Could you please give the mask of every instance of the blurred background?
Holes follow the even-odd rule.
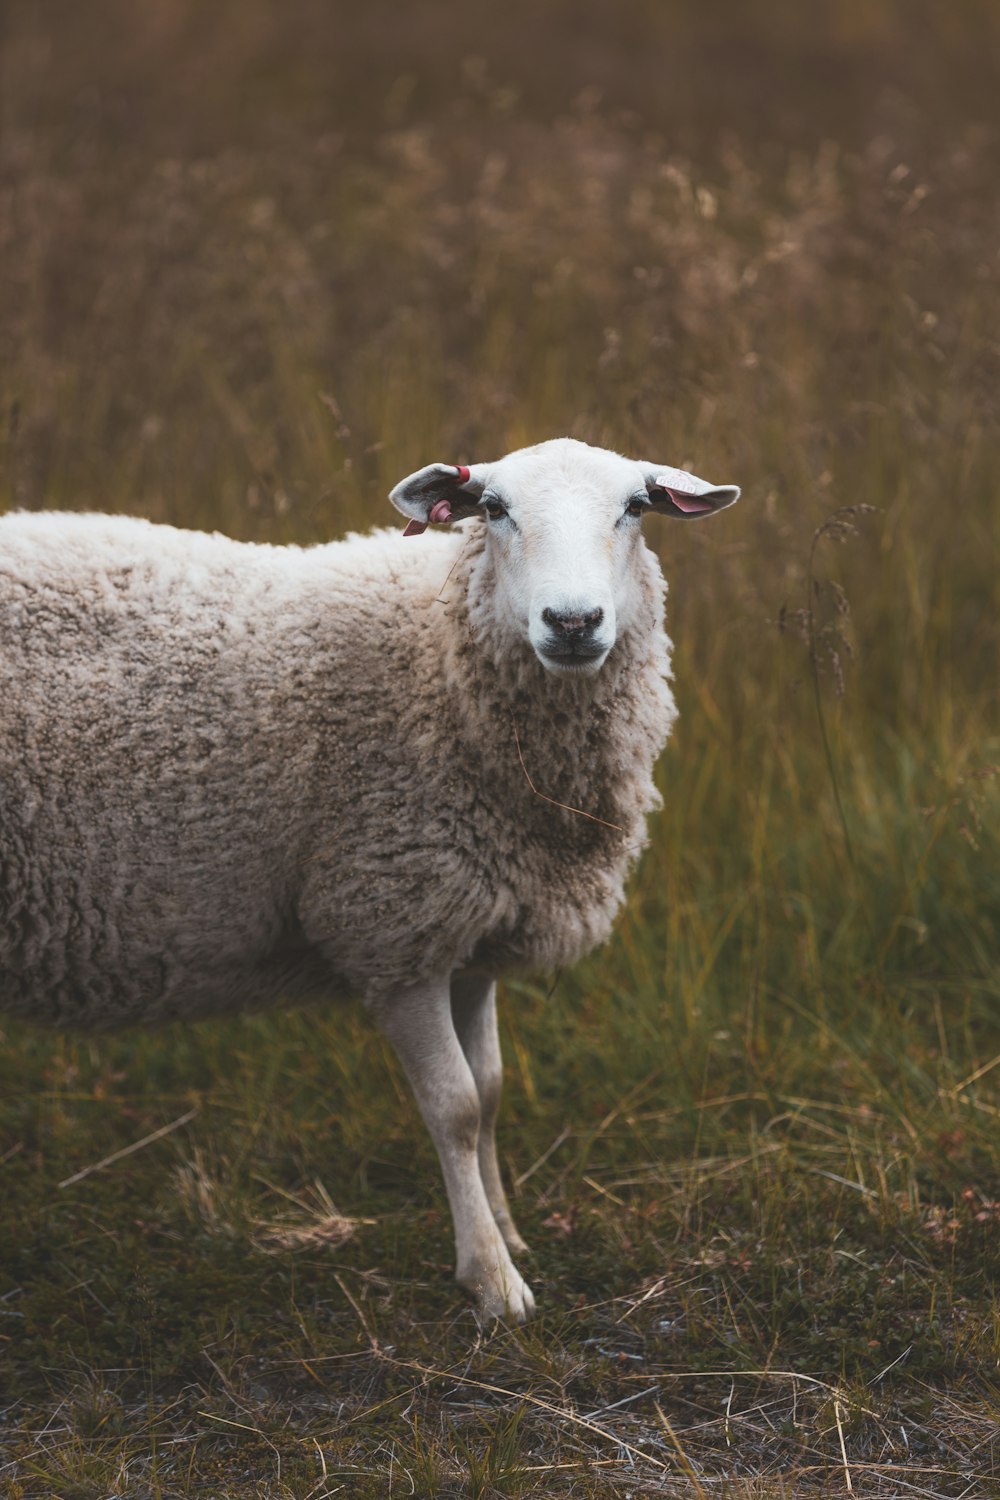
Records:
[[[648,529],[670,576],[682,708],[705,717],[679,730],[670,771],[688,800],[692,760],[713,808],[754,798],[766,761],[812,815],[778,841],[812,836],[830,818],[823,868],[870,909],[886,953],[924,941],[928,892],[912,883],[934,807],[944,833],[965,827],[969,863],[976,799],[991,795],[1000,654],[997,605],[998,169],[997,9],[989,4],[756,0],[707,6],[639,0],[488,4],[188,3],[48,3],[4,12],[0,226],[0,503],[124,510],[255,539],[313,541],[395,517],[383,497],[399,476],[431,460],[477,461],[562,432],[744,486],[744,503],[716,526]],[[962,869],[934,924],[964,922],[961,950],[994,951],[1000,875],[971,881]],[[847,554],[812,534],[838,507],[875,506]],[[705,752],[719,750],[720,789],[707,792]],[[867,830],[873,890],[857,886]]]
[[[944,1417],[926,1447],[960,1470],[999,1408],[977,1382],[997,1361],[1000,877],[1000,433],[1000,87],[1000,8],[986,0],[711,0],[422,0],[422,4],[164,0],[6,5],[0,24],[0,506],[114,509],[257,540],[315,542],[397,518],[384,497],[397,478],[432,460],[475,462],[562,433],[743,485],[742,504],[704,527],[647,526],[668,575],[681,719],[659,770],[666,802],[615,942],[571,975],[506,987],[506,1162],[553,1310],[664,1276],[632,1323],[659,1366],[803,1368],[864,1383],[905,1349],[913,1375],[966,1397],[964,1437]],[[438,1177],[395,1065],[359,1015],[334,1009],[84,1045],[11,1029],[5,1051],[9,1200],[19,1205],[7,1262],[32,1307],[18,1379],[29,1390],[41,1369],[140,1361],[148,1388],[204,1377],[205,1265],[222,1288],[274,1199],[320,1177],[341,1205],[379,1218],[338,1261],[386,1271],[393,1338],[410,1337],[447,1275],[414,1269],[450,1254],[444,1218],[406,1237]],[[124,1237],[150,1291],[140,1359],[127,1326],[77,1315],[80,1256],[99,1262]],[[54,1183],[194,1105],[199,1122],[158,1150],[89,1180],[76,1218]],[[279,1336],[245,1310],[285,1296],[284,1271],[259,1271],[247,1247],[233,1359]],[[319,1340],[353,1336],[353,1311],[321,1312],[330,1264],[317,1252],[288,1296]],[[846,1436],[852,1455],[895,1452],[899,1426],[859,1417]],[[149,1222],[229,1247],[157,1256]],[[660,1398],[711,1446],[694,1385]],[[567,1331],[550,1327],[610,1400],[620,1392]],[[793,1462],[778,1435],[751,1441],[750,1467]],[[824,1463],[841,1461],[820,1403],[808,1441]],[[728,1473],[734,1461],[728,1428],[704,1462]],[[906,1425],[934,1422],[915,1394]],[[839,1235],[858,1275],[826,1248]]]

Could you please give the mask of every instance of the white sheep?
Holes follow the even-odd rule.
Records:
[[[73,1027],[163,1021],[345,993],[360,994],[397,1051],[439,1154],[455,1225],[457,1276],[487,1316],[527,1317],[534,1299],[510,1256],[524,1250],[502,1187],[493,1134],[502,1080],[494,997],[497,976],[570,964],[608,936],[656,797],[651,771],[674,719],[660,567],[640,536],[645,512],[692,518],[732,504],[740,491],[562,438],[470,468],[435,463],[402,480],[390,497],[412,524],[313,548],[263,546],[104,515],[12,513],[0,520],[0,1005],[19,1017]],[[405,539],[431,522],[441,528],[418,541]]]

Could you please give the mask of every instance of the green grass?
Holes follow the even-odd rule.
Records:
[[[5,1025],[0,1061],[0,1492],[21,1497],[617,1496],[1000,1495],[1000,1010],[1000,667],[997,179],[996,8],[832,4],[808,15],[773,4],[562,9],[519,8],[427,6],[423,22],[347,22],[321,7],[279,12],[250,0],[236,14],[162,0],[133,15],[105,1],[82,12],[56,3],[7,21],[0,213],[0,505],[105,507],[264,540],[319,540],[393,516],[383,496],[399,476],[432,459],[476,460],[563,431],[744,485],[744,502],[710,526],[650,529],[668,575],[681,720],[659,770],[665,802],[614,942],[574,971],[505,987],[502,1152],[541,1304],[535,1323],[481,1334],[451,1279],[451,1229],[437,1165],[397,1065],[358,1007],[334,1006],[153,1033],[70,1039]],[[64,1187],[59,1184],[194,1111],[186,1124]]]

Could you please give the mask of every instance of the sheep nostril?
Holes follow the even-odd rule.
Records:
[[[542,620],[555,633],[568,636],[579,636],[590,633],[602,622],[604,615],[603,609],[599,607],[585,613],[558,613],[548,608],[542,610]]]

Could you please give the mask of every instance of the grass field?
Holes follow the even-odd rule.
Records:
[[[392,517],[384,494],[405,473],[430,460],[478,460],[562,432],[742,484],[744,502],[709,526],[650,529],[668,575],[681,721],[659,769],[665,802],[614,942],[575,971],[505,987],[502,1024],[508,1076],[500,1143],[541,1306],[531,1326],[481,1333],[451,1280],[449,1216],[432,1151],[398,1068],[358,1007],[340,1006],[93,1040],[4,1026],[0,1062],[0,1494],[27,1497],[352,1497],[1000,1496],[1000,583],[1000,231],[996,7],[917,4],[543,4],[324,5],[97,4],[13,7],[4,18],[0,128],[0,505],[118,509],[253,539],[315,541]],[[168,1134],[66,1185],[65,1180],[182,1119]]]

